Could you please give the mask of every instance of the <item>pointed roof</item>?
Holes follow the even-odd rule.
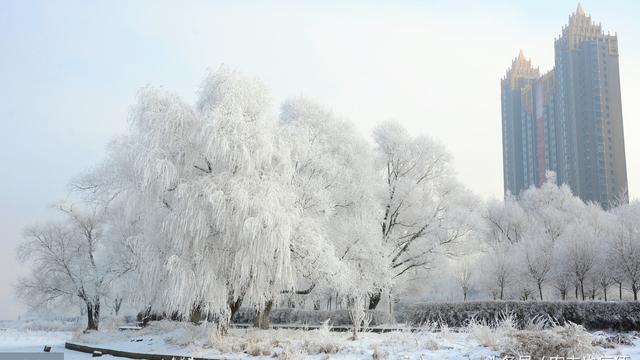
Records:
[[[510,68],[508,68],[506,75],[503,79],[509,81],[511,88],[514,89],[518,86],[517,80],[521,78],[530,79],[534,79],[539,78],[539,68],[532,68],[531,61],[526,58],[522,49],[520,49],[517,58],[514,59]]]
[[[576,14],[581,16],[585,16],[585,12],[582,7],[580,3],[578,3],[577,7]]]

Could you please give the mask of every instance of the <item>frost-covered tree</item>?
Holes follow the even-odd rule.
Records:
[[[547,180],[539,187],[532,187],[526,190],[520,195],[519,202],[527,215],[527,224],[529,229],[538,233],[533,237],[539,239],[544,238],[547,243],[555,244],[556,240],[561,236],[569,224],[578,221],[584,210],[584,204],[578,197],[573,195],[569,187],[565,184],[557,185],[555,173],[548,170],[546,174]]]
[[[568,290],[574,283],[583,284],[587,276],[586,263],[576,264],[572,256],[584,254],[578,246],[571,246],[577,241],[572,241],[578,226],[588,214],[596,218],[604,212],[595,206],[588,208],[578,197],[574,196],[566,185],[558,186],[555,182],[555,174],[547,171],[547,180],[539,187],[532,187],[524,191],[517,197],[507,195],[504,203],[490,202],[484,215],[485,223],[483,234],[487,245],[495,247],[497,243],[503,250],[512,254],[519,264],[518,286],[521,291],[521,298],[530,298],[533,287],[540,299],[544,299],[544,289],[546,284],[551,283],[558,291],[562,299],[566,298]],[[591,229],[594,237],[602,236],[600,227]],[[576,272],[580,274],[582,282],[576,279]]]
[[[543,293],[543,288],[551,276],[554,264],[554,259],[553,255],[555,248],[555,244],[546,237],[536,231],[530,230],[525,237],[519,248],[519,256],[523,267],[522,271],[527,279],[534,283],[540,300],[544,300]],[[535,222],[529,226],[536,226]]]
[[[373,160],[369,145],[361,137],[357,136],[350,124],[338,118],[319,105],[306,99],[299,98],[287,101],[282,107],[280,126],[282,135],[289,144],[293,166],[292,183],[298,209],[301,215],[292,239],[292,256],[299,276],[297,293],[305,295],[314,290],[348,293],[355,289],[364,294],[371,291],[374,283],[383,281],[386,270],[377,259],[381,257],[382,251],[380,239],[375,230],[379,208],[374,197],[374,176]]]
[[[474,274],[474,269],[476,265],[473,260],[468,257],[466,257],[456,262],[455,267],[455,279],[462,292],[463,297],[463,301],[467,301],[469,294],[473,290]]]
[[[273,299],[282,291],[293,287],[293,270],[291,260],[291,238],[298,215],[290,185],[291,169],[284,146],[277,136],[277,123],[270,110],[270,101],[267,91],[261,83],[232,71],[222,69],[209,75],[203,83],[195,109],[185,108],[174,100],[168,107],[163,106],[166,97],[153,94],[148,102],[146,98],[140,99],[137,124],[157,127],[158,136],[143,153],[156,155],[144,155],[141,162],[145,181],[143,190],[158,196],[158,192],[167,194],[161,201],[169,211],[162,223],[166,237],[171,242],[164,264],[170,275],[164,285],[174,294],[163,307],[185,314],[192,312],[217,313],[227,319],[238,302],[245,300],[260,309],[271,308]],[[160,122],[154,125],[154,117]],[[148,276],[157,276],[157,271]]]
[[[484,230],[484,238],[488,245],[503,244],[511,245],[519,243],[524,234],[527,223],[527,215],[515,197],[509,194],[505,197],[504,203],[493,200],[489,201],[482,216],[485,221],[484,227],[481,228]]]
[[[136,224],[134,255],[136,262],[135,276],[131,278],[134,301],[149,309],[198,320],[208,316],[216,318],[224,325],[243,302],[263,309],[271,306],[272,300],[283,291],[294,288],[294,270],[291,260],[291,240],[299,215],[291,182],[292,169],[288,157],[288,147],[279,136],[277,122],[271,111],[269,95],[261,82],[223,68],[210,74],[203,82],[196,106],[189,105],[173,94],[157,87],[145,87],[139,93],[137,103],[132,107],[129,134],[120,138],[102,165],[94,173],[84,177],[78,187],[87,191],[125,199],[123,211],[127,218]],[[101,169],[117,169],[116,176],[105,183],[100,175]]]
[[[17,286],[18,295],[35,307],[58,300],[74,301],[78,298],[84,304],[87,318],[87,330],[97,330],[100,322],[101,308],[113,282],[131,269],[125,255],[128,251],[126,239],[114,236],[104,220],[104,213],[100,209],[90,208],[85,209],[64,205],[59,208],[64,215],[64,220],[50,224],[30,226],[24,231],[25,241],[18,247],[18,256],[21,260],[31,262],[32,268],[31,275],[20,280]]]
[[[500,245],[489,249],[485,255],[481,263],[484,281],[491,294],[493,299],[504,300],[508,290],[517,281],[516,272],[516,265],[512,256],[509,254],[510,248],[505,245]]]
[[[614,209],[613,213],[616,217],[616,230],[613,235],[611,248],[615,266],[615,269],[624,279],[628,283],[633,294],[634,300],[638,300],[638,293],[640,290],[640,202],[636,201],[629,204],[620,206]]]
[[[456,251],[459,244],[471,231],[475,222],[474,212],[478,201],[455,180],[450,165],[450,157],[441,145],[424,136],[412,136],[397,123],[388,122],[382,124],[375,129],[374,136],[376,144],[377,166],[384,184],[380,197],[382,206],[380,225],[383,242],[386,248],[385,258],[391,273],[391,283],[406,274],[430,268],[435,256],[444,256]],[[385,284],[380,284],[379,290],[370,297],[370,309],[376,308]]]
[[[349,302],[348,307],[349,315],[352,325],[352,335],[351,340],[358,340],[358,334],[361,330],[367,326],[370,321],[370,314],[367,314],[365,310],[366,305],[365,296],[358,294],[352,294],[349,298]]]
[[[548,171],[546,175],[547,180],[539,187],[531,187],[523,192],[518,201],[526,215],[526,224],[524,228],[520,252],[525,266],[525,275],[536,287],[539,298],[543,300],[543,288],[546,282],[551,279],[555,269],[561,267],[554,261],[563,261],[553,256],[557,251],[559,239],[565,232],[569,224],[576,223],[582,214],[585,205],[574,195],[566,185],[557,185],[555,181],[555,173]],[[563,288],[564,284],[561,282],[556,284]]]
[[[593,226],[585,224],[572,224],[566,233],[566,237],[564,243],[567,258],[565,260],[568,264],[569,269],[573,274],[579,290],[582,300],[585,300],[585,282],[590,274],[595,264],[596,256],[596,249],[597,233]]]

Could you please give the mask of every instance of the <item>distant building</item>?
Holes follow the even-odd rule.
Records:
[[[577,11],[569,17],[569,24],[563,28],[561,36],[555,40],[555,68],[541,76],[539,70],[533,67],[521,51],[501,81],[504,190],[516,195],[532,185],[539,186],[545,179],[546,170],[556,171],[558,183],[567,183],[574,193],[584,200],[596,202],[607,208],[619,202],[628,202],[626,166],[620,88],[617,35],[604,34],[600,24],[595,24],[579,4]]]

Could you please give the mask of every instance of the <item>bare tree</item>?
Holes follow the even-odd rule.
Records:
[[[21,260],[33,262],[31,276],[21,279],[17,287],[18,295],[30,305],[35,307],[57,300],[78,298],[85,304],[87,319],[87,329],[97,330],[99,325],[101,304],[113,280],[130,270],[126,264],[116,262],[110,255],[115,243],[105,244],[104,227],[95,211],[80,212],[76,209],[60,207],[61,211],[67,216],[63,222],[28,227],[24,232],[25,240],[18,248],[18,256]]]
[[[488,285],[497,299],[501,300],[505,300],[505,292],[515,281],[515,267],[513,262],[507,253],[508,249],[502,248],[494,249],[487,254],[486,261],[484,265],[486,280],[488,281]]]
[[[538,291],[539,299],[544,301],[543,294],[543,286],[548,281],[554,265],[553,258],[554,243],[548,240],[543,236],[535,236],[535,232],[533,232],[532,237],[527,239],[522,245],[522,251],[523,262],[526,267],[524,270],[526,276],[535,283]]]
[[[473,265],[469,259],[463,259],[457,264],[456,273],[456,279],[462,291],[463,297],[463,301],[467,301],[469,293],[472,288]]]
[[[570,288],[574,283],[573,279],[572,274],[568,272],[564,266],[560,266],[553,275],[553,286],[558,292],[562,301],[567,299],[568,292]]]
[[[595,238],[595,232],[593,228],[585,224],[579,225],[575,224],[567,232],[566,244],[567,250],[567,261],[570,270],[574,275],[582,300],[586,300],[585,289],[585,282],[590,274],[595,264],[596,259]]]

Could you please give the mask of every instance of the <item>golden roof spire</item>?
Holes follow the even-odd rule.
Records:
[[[519,50],[518,59],[520,61],[526,61],[526,59],[524,53],[522,49]]]
[[[576,14],[581,16],[585,16],[585,13],[580,3],[578,3],[577,10],[576,9]]]

